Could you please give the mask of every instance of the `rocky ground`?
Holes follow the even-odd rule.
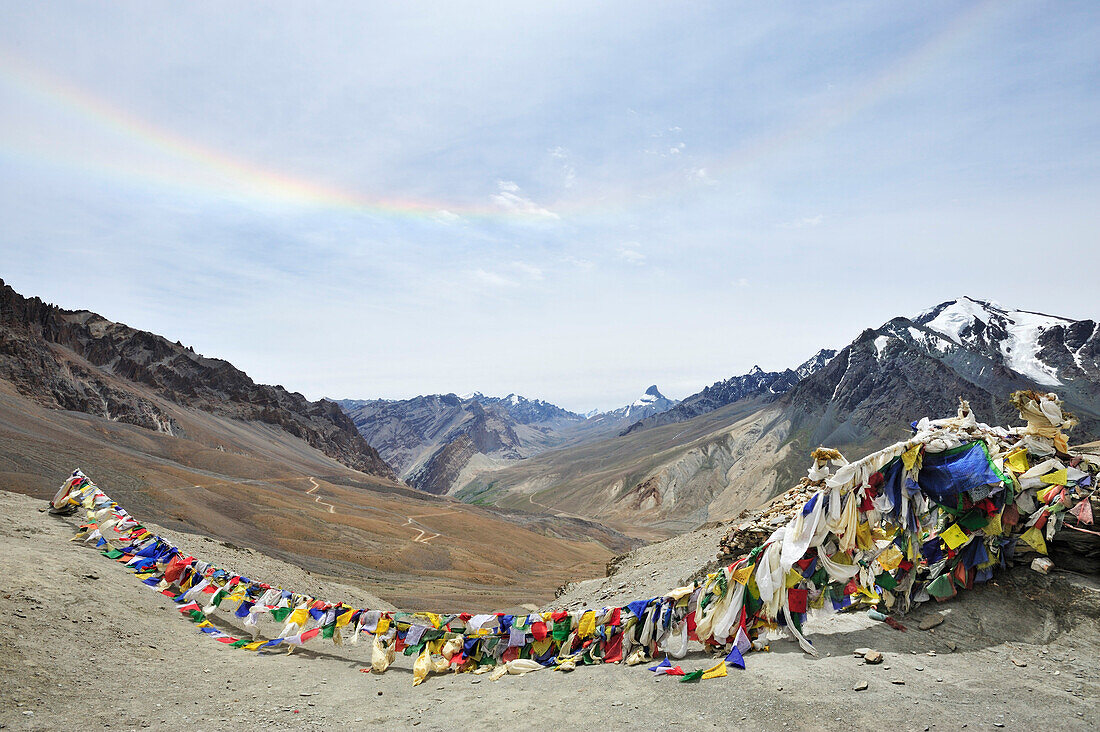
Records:
[[[69,542],[75,521],[42,513],[43,501],[0,491],[0,675],[0,727],[22,729],[186,727],[191,728],[323,728],[383,725],[393,728],[650,728],[855,729],[1097,729],[1100,686],[1100,585],[1094,579],[1058,572],[1046,577],[1022,568],[1002,574],[996,582],[936,608],[944,622],[926,632],[919,629],[929,610],[905,618],[909,631],[902,633],[859,615],[835,615],[807,626],[822,657],[812,660],[787,640],[747,657],[747,670],[697,684],[680,684],[674,677],[655,678],[643,667],[604,666],[583,668],[569,674],[547,671],[491,682],[484,676],[433,676],[416,689],[411,686],[412,659],[403,657],[383,676],[368,674],[370,646],[338,648],[320,640],[292,654],[263,655],[232,649],[201,635],[173,609],[173,604],[88,547]],[[575,584],[556,604],[603,604],[655,594],[690,576],[712,557],[726,528],[720,526],[643,548],[621,560],[613,577]],[[192,552],[281,584],[382,608],[382,600],[263,555],[187,534],[171,537]],[[883,653],[883,662],[870,666],[853,651],[868,647]],[[681,662],[686,669],[710,666],[712,659],[695,652]]]

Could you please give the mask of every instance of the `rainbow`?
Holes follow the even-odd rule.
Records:
[[[377,215],[445,220],[449,214],[470,218],[515,218],[527,215],[522,211],[447,202],[371,196],[268,168],[204,145],[125,111],[90,93],[33,67],[0,48],[0,80],[23,92],[99,128],[143,145],[150,149],[196,165],[210,174],[208,179],[226,181],[220,187],[206,182],[205,187],[223,193],[252,199],[267,203],[342,210]],[[141,171],[109,163],[76,161],[39,149],[32,153],[5,145],[3,149],[6,157],[102,173],[115,179],[128,178],[180,188],[201,188],[159,171]]]
[[[0,151],[8,158],[78,169],[120,180],[130,180],[254,200],[266,204],[340,210],[381,216],[451,222],[455,216],[471,219],[525,220],[546,219],[546,209],[528,210],[422,199],[374,196],[269,168],[205,145],[118,108],[106,100],[31,66],[11,53],[0,49],[0,80],[31,97],[47,103],[104,130],[136,142],[156,152],[188,162],[204,172],[199,183],[190,183],[161,169],[138,169],[117,163],[80,161],[43,150],[27,151],[0,143]],[[712,177],[737,173],[776,156],[806,140],[835,129],[919,77],[937,59],[959,45],[981,20],[1002,4],[994,0],[983,0],[960,12],[927,41],[913,49],[834,104],[828,105],[778,130],[746,140],[728,154],[697,166]],[[587,199],[562,200],[550,205],[555,212],[603,214],[653,201],[656,193],[684,193],[685,171],[676,169],[641,183],[650,195],[641,196],[637,179]]]

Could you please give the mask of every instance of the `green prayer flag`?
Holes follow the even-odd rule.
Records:
[[[704,670],[697,670],[686,674],[680,679],[680,683],[695,683],[700,681],[704,673]]]
[[[929,594],[938,599],[944,599],[952,597],[956,594],[956,590],[949,574],[942,574],[930,583],[926,588]]]
[[[896,588],[898,584],[895,578],[888,572],[883,572],[876,577],[875,581],[878,586],[885,590],[892,590]]]
[[[278,622],[283,622],[292,611],[292,608],[286,607],[278,608],[271,611],[271,614],[274,620]]]
[[[979,509],[973,509],[957,520],[957,523],[964,528],[972,532],[984,527],[988,521],[986,515]]]

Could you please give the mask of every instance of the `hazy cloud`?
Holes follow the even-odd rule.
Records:
[[[522,194],[520,187],[514,181],[500,180],[498,184],[498,193],[491,195],[491,199],[501,208],[511,211],[535,216],[553,219],[560,218],[557,214],[542,206]]]
[[[647,258],[639,249],[639,245],[633,242],[629,242],[620,246],[617,251],[619,258],[632,265],[639,266],[645,263]]]

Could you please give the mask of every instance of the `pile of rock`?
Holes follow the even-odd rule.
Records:
[[[820,485],[803,478],[798,485],[773,499],[763,507],[744,511],[738,516],[728,534],[720,541],[718,561],[723,564],[728,564],[744,556],[765,542],[777,528],[786,524],[795,517],[814,493],[819,489]]]

